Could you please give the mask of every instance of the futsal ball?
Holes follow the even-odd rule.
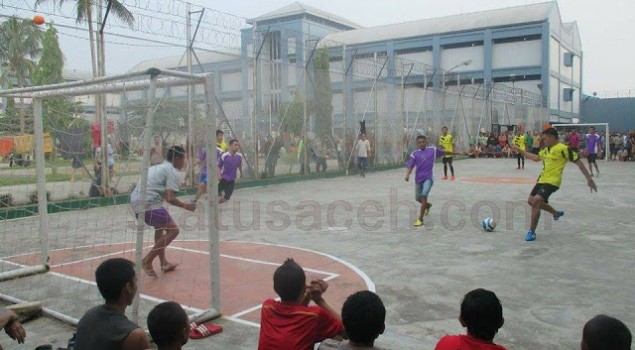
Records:
[[[494,231],[495,227],[496,227],[496,223],[493,218],[489,217],[484,219],[483,219],[481,223],[483,228],[485,231],[490,232]]]
[[[41,25],[45,23],[45,19],[44,17],[40,15],[36,15],[35,17],[34,15],[33,22],[37,25]]]

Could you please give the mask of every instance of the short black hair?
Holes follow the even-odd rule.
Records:
[[[233,145],[235,143],[239,141],[236,139],[232,139],[229,141],[229,145]]]
[[[503,317],[502,306],[495,293],[481,288],[470,291],[466,294],[461,304],[461,318],[465,324],[469,334],[479,339],[487,341],[492,341],[498,330],[503,324]]]
[[[220,135],[224,135],[224,132],[222,130],[218,129],[216,131],[216,136]]]
[[[588,350],[631,350],[632,337],[631,333],[627,326],[621,321],[615,318],[602,314],[594,317],[586,323],[583,329],[583,342]]]
[[[305,289],[306,285],[306,276],[302,267],[291,258],[288,258],[281,266],[276,269],[273,278],[275,292],[279,295],[282,301],[293,301],[297,300]]]
[[[179,146],[174,146],[168,149],[166,158],[168,162],[173,162],[175,158],[180,157],[184,157],[185,155],[185,151],[183,147]]]
[[[349,296],[342,307],[342,319],[346,332],[351,340],[356,343],[365,344],[371,344],[384,330],[384,326],[386,310],[381,299],[375,293],[368,291],[359,291]]]
[[[544,135],[548,135],[553,136],[556,138],[558,138],[558,130],[552,127],[550,128],[546,128],[548,129],[543,130],[542,134]]]
[[[418,135],[416,139],[418,141],[419,139],[423,139],[426,140],[426,136],[422,135]]]
[[[157,305],[149,312],[147,319],[147,323],[150,334],[154,342],[159,346],[167,346],[175,344],[182,345],[182,341],[188,339],[181,336],[184,329],[188,327],[189,320],[187,315],[179,303],[168,301]]]
[[[118,300],[126,284],[134,281],[135,276],[134,265],[132,261],[122,258],[114,258],[103,261],[98,267],[95,272],[96,283],[102,297],[108,302],[114,302]]]

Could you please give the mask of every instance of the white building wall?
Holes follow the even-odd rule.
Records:
[[[236,91],[241,90],[241,72],[233,72],[231,73],[221,73],[221,91]]]
[[[342,114],[344,111],[344,107],[343,94],[341,93],[334,93],[332,99],[333,113],[336,114]]]
[[[561,58],[560,74],[565,77],[572,79],[573,75],[573,69],[574,68],[565,66],[565,63],[564,59],[565,53],[571,52],[565,48],[565,47],[561,45],[561,49],[560,54],[561,55],[560,60]]]
[[[579,56],[575,56],[573,62],[573,81],[574,83],[579,85],[581,82],[581,59]]]
[[[559,57],[560,53],[560,45],[558,41],[553,37],[551,37],[550,42],[550,50],[549,54],[550,58],[550,70],[553,71],[558,72],[559,70],[560,61]]]
[[[441,49],[441,68],[444,70],[448,70],[468,60],[473,60],[468,66],[460,66],[453,69],[452,72],[480,70],[484,69],[484,46],[473,46],[471,47],[466,47],[446,49]]]
[[[431,51],[427,51],[425,52],[420,52],[400,54],[399,54],[395,56],[399,59],[404,59],[404,60],[413,62],[422,63],[431,66],[433,65],[433,55]]]
[[[493,44],[492,61],[492,69],[513,67],[534,66],[540,66],[541,64],[542,53],[541,42],[540,40],[532,40],[528,41],[523,41],[508,43]]]
[[[548,106],[552,109],[558,109],[559,107],[558,103],[559,99],[559,98],[562,94],[560,83],[558,79],[554,77],[550,77],[550,84],[549,88],[550,96],[550,106]]]

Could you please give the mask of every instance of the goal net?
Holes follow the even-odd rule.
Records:
[[[598,154],[598,158],[608,161],[610,153],[610,131],[608,123],[582,123],[578,124],[552,124],[552,126],[558,130],[560,141],[565,144],[570,144],[570,139],[573,132],[577,133],[579,137],[579,144],[578,148],[581,155],[585,156],[588,152],[587,148],[589,135],[593,131],[600,136],[599,137],[596,147],[596,151]]]
[[[1,298],[8,302],[41,301],[47,314],[75,324],[87,309],[103,302],[94,282],[94,271],[107,258],[122,257],[134,261],[139,283],[139,292],[132,309],[132,320],[142,320],[158,301],[178,299],[193,319],[200,321],[220,315],[219,240],[215,213],[217,209],[216,196],[209,196],[206,203],[200,203],[194,213],[169,206],[172,217],[180,226],[179,243],[165,250],[168,260],[196,274],[161,274],[160,265],[153,265],[161,279],[150,279],[141,268],[141,260],[154,244],[155,235],[151,227],[145,225],[143,215],[136,218],[129,204],[130,191],[140,185],[141,198],[145,198],[149,166],[164,160],[166,149],[182,145],[193,159],[193,150],[205,148],[210,156],[206,158],[210,178],[216,177],[214,132],[217,128],[213,77],[153,68],[139,72],[59,84],[0,91],[0,96],[10,102],[0,121],[2,151],[0,206],[0,280],[2,284]],[[190,170],[180,171],[181,183],[193,183]],[[199,98],[190,106],[186,100],[188,90],[197,92]],[[216,180],[208,184],[208,193],[216,193]],[[210,258],[190,260],[192,254]]]

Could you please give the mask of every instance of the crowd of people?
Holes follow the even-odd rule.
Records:
[[[359,291],[347,297],[341,310],[334,310],[324,297],[330,285],[322,280],[313,280],[308,283],[303,269],[297,262],[290,258],[276,269],[273,276],[273,287],[280,300],[268,299],[262,303],[258,350],[311,350],[318,344],[319,350],[383,349],[374,343],[385,332],[386,308],[380,296],[370,290]],[[132,304],[137,292],[138,284],[133,262],[122,258],[112,258],[102,262],[95,271],[96,285],[105,302],[88,310],[80,319],[73,338],[75,350],[147,350],[152,348],[151,339],[158,350],[179,350],[192,338],[198,338],[197,331],[201,326],[189,321],[187,314],[179,304],[173,301],[162,302],[154,307],[147,316],[148,337],[143,328],[126,317],[125,310]],[[444,335],[438,341],[434,350],[505,350],[504,346],[494,342],[496,335],[505,322],[502,303],[495,293],[479,287],[466,293],[457,310],[459,324],[466,329],[465,334]],[[581,350],[631,350],[632,335],[628,327],[616,318],[601,314],[593,317],[582,326]],[[23,343],[27,335],[15,313],[10,310],[0,310],[0,325],[13,340]]]

